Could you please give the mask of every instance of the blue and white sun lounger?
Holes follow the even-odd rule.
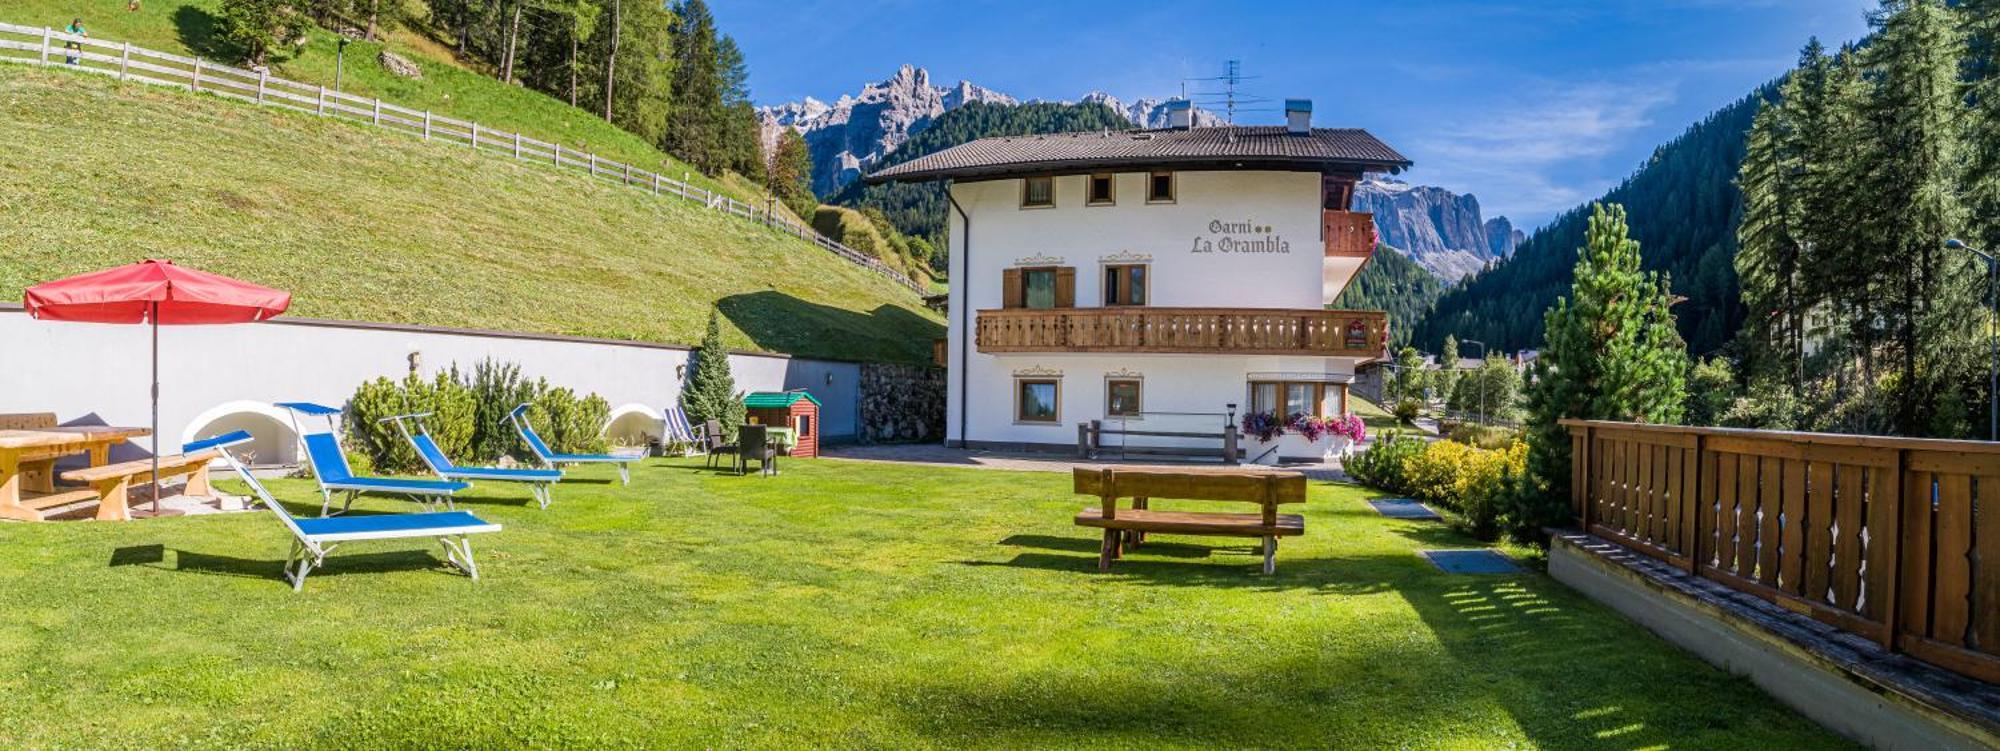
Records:
[[[426,428],[422,420],[431,413],[420,413],[383,418],[395,421],[399,429],[424,461],[443,481],[465,481],[488,480],[526,483],[541,509],[546,509],[551,501],[551,486],[562,479],[563,473],[558,469],[521,469],[458,467],[444,454]],[[416,427],[413,433],[409,427],[413,422]]]
[[[528,422],[526,413],[531,405],[523,403],[510,412],[509,418],[531,450],[542,463],[551,468],[558,468],[566,464],[607,463],[617,464],[622,484],[629,485],[630,475],[629,465],[644,458],[636,455],[586,454],[559,454],[552,451],[546,442],[541,439]]]
[[[683,408],[679,404],[666,408],[663,412],[663,431],[667,441],[685,444],[694,444],[700,442]]]
[[[295,425],[305,444],[308,462],[320,487],[323,498],[322,517],[331,516],[331,502],[336,491],[344,495],[341,513],[347,512],[355,498],[363,494],[379,494],[406,497],[428,510],[436,503],[442,503],[447,508],[453,508],[451,498],[453,494],[470,486],[467,482],[371,477],[358,477],[354,475],[339,445],[334,428],[340,410],[322,405],[304,402],[288,402],[275,405],[292,411]],[[321,431],[309,432],[303,429],[297,418],[300,414],[326,418],[328,429]]]
[[[403,539],[429,537],[436,538],[446,552],[447,562],[477,580],[478,572],[469,539],[469,535],[501,531],[501,525],[488,523],[467,512],[456,511],[435,513],[395,514],[296,520],[271,496],[258,479],[229,452],[227,448],[252,441],[251,433],[239,431],[187,444],[183,451],[190,452],[213,448],[251,489],[261,503],[280,519],[293,536],[293,544],[283,574],[297,592],[312,569],[323,567],[325,557],[344,541]]]

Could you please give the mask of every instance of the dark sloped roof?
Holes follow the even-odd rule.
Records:
[[[957,178],[996,177],[1054,171],[1125,167],[1266,169],[1308,171],[1344,168],[1366,171],[1401,171],[1412,162],[1363,129],[1314,128],[1307,134],[1290,134],[1285,126],[1228,126],[1200,128],[1074,133],[988,138],[963,144],[874,172],[865,179],[871,183]]]

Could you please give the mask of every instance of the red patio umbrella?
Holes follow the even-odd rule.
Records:
[[[251,323],[282,314],[289,307],[290,293],[176,265],[168,260],[149,260],[31,286],[25,290],[25,308],[30,315],[40,320],[126,324],[149,323],[152,327],[152,428],[154,440],[154,487],[152,513],[158,515],[159,393],[159,325]]]

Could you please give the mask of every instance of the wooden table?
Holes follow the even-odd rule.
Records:
[[[97,498],[95,491],[86,489],[56,492],[54,465],[58,458],[75,454],[88,454],[91,466],[106,465],[111,446],[133,438],[151,435],[150,429],[106,426],[79,426],[0,431],[0,518],[28,521],[44,521],[43,510]]]
[[[1075,524],[1104,529],[1099,565],[1100,571],[1108,571],[1113,560],[1122,556],[1127,548],[1141,544],[1149,532],[1262,538],[1265,575],[1274,573],[1277,538],[1304,534],[1303,517],[1279,512],[1280,505],[1305,503],[1308,490],[1303,474],[1240,468],[1097,468],[1077,467],[1073,469],[1073,492],[1098,496],[1101,504],[1077,514]],[[1254,503],[1262,508],[1255,514],[1155,511],[1149,508],[1151,498]],[[1131,509],[1121,511],[1117,506],[1119,497],[1132,498]]]

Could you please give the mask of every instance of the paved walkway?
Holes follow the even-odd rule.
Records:
[[[1081,460],[1054,453],[1015,453],[948,448],[940,444],[879,444],[863,445],[822,446],[821,456],[849,460],[937,466],[942,465],[981,469],[1048,472],[1068,472],[1077,467],[1158,467],[1215,466],[1211,464],[1164,464],[1157,462]],[[1347,477],[1337,462],[1322,464],[1288,464],[1276,468],[1297,471],[1314,480],[1345,481]]]

